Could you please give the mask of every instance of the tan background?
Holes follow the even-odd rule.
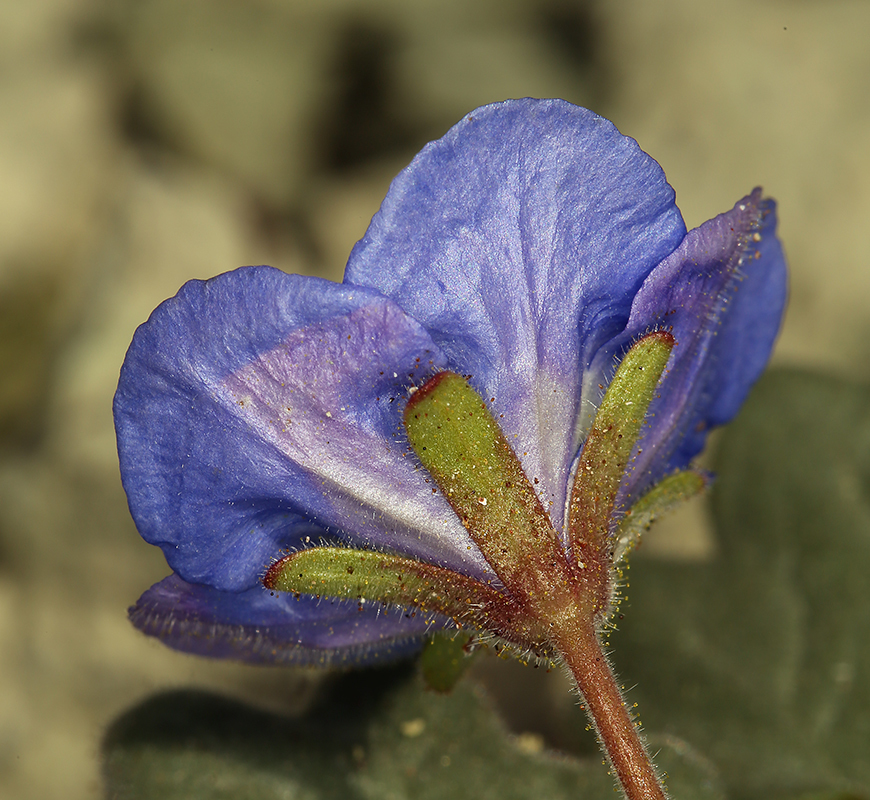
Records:
[[[560,96],[606,115],[664,165],[690,227],[727,208],[758,183],[780,201],[781,229],[793,272],[791,308],[775,359],[867,378],[870,289],[870,5],[862,0],[659,0],[563,0],[241,0],[118,2],[91,0],[0,1],[0,666],[0,797],[80,799],[100,796],[98,749],[105,723],[144,695],[167,685],[211,686],[277,708],[292,705],[313,680],[304,674],[212,664],[170,652],[129,628],[124,611],[143,589],[167,573],[160,552],[137,539],[118,480],[110,406],[118,369],[135,327],[184,281],[257,262],[340,280],[346,255],[376,209],[391,178],[421,147],[479,104],[516,96]],[[702,558],[714,545],[700,505],[652,534],[641,555]],[[519,729],[537,724],[520,711],[513,716]],[[571,702],[555,680],[552,703]],[[500,680],[513,680],[519,671],[507,667]]]

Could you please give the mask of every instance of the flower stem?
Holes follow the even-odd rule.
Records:
[[[579,622],[562,633],[554,635],[555,643],[574,678],[598,735],[600,742],[610,761],[613,770],[628,800],[666,800],[666,794],[635,724],[629,713],[613,672],[592,626]]]

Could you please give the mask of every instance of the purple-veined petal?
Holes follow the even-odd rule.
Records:
[[[133,517],[143,538],[163,549],[171,568],[185,580],[233,592],[254,587],[278,552],[327,531],[333,536],[365,546],[387,548],[475,575],[492,574],[446,501],[431,488],[404,440],[400,408],[410,386],[445,364],[444,357],[424,329],[391,301],[371,290],[283,273],[269,268],[245,268],[205,282],[190,281],[137,331],[124,364],[114,404],[122,475]]]
[[[456,371],[473,375],[471,384],[487,397],[530,477],[539,479],[538,491],[558,530],[562,527],[569,469],[593,413],[601,374],[585,370],[598,349],[626,327],[633,297],[650,271],[677,248],[686,230],[661,167],[605,119],[562,101],[525,99],[488,106],[471,113],[443,138],[428,145],[396,179],[364,238],[353,248],[344,282],[373,287],[387,295],[424,325]]]
[[[134,625],[148,635],[155,636],[174,649],[214,658],[228,658],[254,663],[323,666],[356,666],[394,661],[419,651],[425,632],[446,626],[449,621],[436,616],[369,603],[339,601],[271,592],[260,586],[241,592],[223,592],[206,586],[189,584],[172,574],[145,592],[129,613]]]
[[[784,254],[775,233],[776,224],[775,203],[763,199],[759,188],[729,211],[692,230],[678,249],[651,273],[635,299],[626,333],[613,344],[619,349],[651,328],[670,328],[677,341],[657,399],[651,404],[649,424],[639,443],[631,474],[621,489],[622,500],[629,503],[653,482],[676,469],[683,469],[703,448],[709,429],[732,419],[767,363],[779,329],[787,296],[787,278]]]

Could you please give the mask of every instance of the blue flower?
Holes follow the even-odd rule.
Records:
[[[775,231],[775,205],[756,189],[731,210],[688,233],[660,166],[605,119],[561,101],[519,100],[480,108],[419,154],[396,179],[364,237],[353,249],[342,285],[255,266],[187,284],[136,332],[124,364],[114,406],[123,483],[137,528],[146,540],[161,547],[174,574],[147,591],[130,612],[137,627],[182,651],[261,662],[354,663],[397,657],[415,650],[426,630],[447,618],[372,604],[272,593],[261,585],[266,568],[285,552],[325,541],[402,554],[497,585],[491,568],[442,494],[434,490],[403,434],[402,415],[409,392],[442,369],[462,373],[488,402],[558,532],[564,531],[572,470],[618,360],[638,337],[652,330],[669,329],[677,342],[631,464],[619,489],[618,508],[627,509],[656,481],[687,466],[703,447],[708,430],[732,419],[769,358],[786,300],[786,267]]]

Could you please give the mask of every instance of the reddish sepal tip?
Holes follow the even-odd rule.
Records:
[[[415,406],[434,391],[440,384],[443,380],[455,374],[450,371],[440,371],[428,380],[409,397],[406,408],[406,414],[410,412]]]
[[[651,338],[657,339],[672,349],[677,344],[676,340],[671,331],[667,330],[655,330],[641,337],[638,341],[642,341]]]
[[[262,580],[263,585],[268,589],[277,591],[277,584],[280,576],[286,564],[293,557],[293,553],[276,561],[270,566]]]

